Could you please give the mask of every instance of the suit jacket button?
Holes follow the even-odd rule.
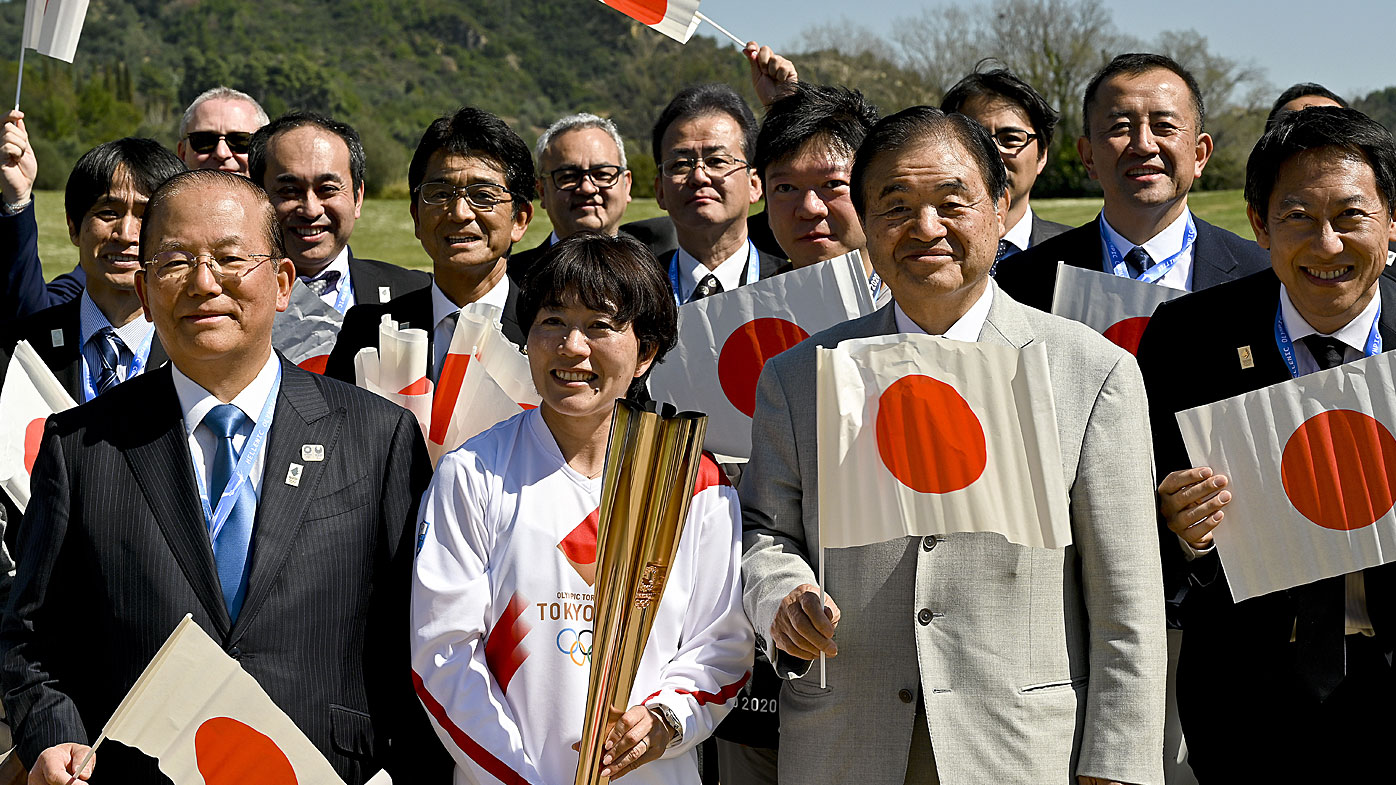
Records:
[[[932,536],[927,536],[923,538],[923,550],[930,551],[934,549],[937,543],[936,537]]]
[[[922,608],[916,617],[921,625],[927,625],[931,622],[933,615],[931,610]]]
[[[911,704],[915,697],[911,690],[903,688],[898,693],[898,698],[904,703]]]
[[[240,658],[241,654],[241,649],[235,646],[228,651],[229,656],[235,659]]]

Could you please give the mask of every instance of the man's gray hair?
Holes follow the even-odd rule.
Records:
[[[260,104],[250,95],[226,86],[221,85],[205,91],[193,100],[184,113],[179,128],[179,136],[182,140],[187,132],[195,111],[204,103],[212,99],[239,100],[249,103],[254,109],[254,118],[259,128],[269,123],[269,117]]]
[[[615,143],[619,151],[619,164],[623,170],[628,168],[624,142],[615,125],[611,120],[589,113],[576,113],[559,119],[549,126],[537,140],[535,158],[541,167],[543,153],[554,138],[566,132],[582,129],[595,128],[605,131]]]

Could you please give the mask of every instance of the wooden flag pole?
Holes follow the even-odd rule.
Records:
[[[20,96],[22,87],[25,53],[27,48],[21,43],[21,54],[20,52],[14,110],[18,111],[20,107]]]
[[[740,47],[745,48],[746,43],[738,38],[733,34],[704,15],[700,12],[695,12],[695,17],[701,21],[706,23],[730,39]]]

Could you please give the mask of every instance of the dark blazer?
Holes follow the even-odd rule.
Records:
[[[354,357],[361,348],[378,346],[379,326],[383,315],[389,314],[404,327],[409,326],[427,330],[428,346],[434,351],[434,319],[432,291],[429,287],[409,292],[383,304],[361,304],[351,308],[346,316],[326,366],[325,375],[353,384],[355,380]],[[522,349],[526,342],[526,332],[517,321],[516,312],[519,290],[517,285],[510,279],[501,325],[503,335]]]
[[[435,740],[410,683],[406,622],[417,503],[431,473],[420,430],[410,413],[368,393],[299,369],[282,359],[282,381],[269,438],[253,539],[248,594],[236,623],[230,623],[221,594],[177,397],[168,365],[126,382],[92,402],[49,419],[34,472],[34,496],[20,531],[15,583],[0,626],[0,678],[19,753],[28,766],[44,748],[66,741],[90,742],[185,612],[249,672],[351,785],[386,767],[400,781],[446,781],[422,776],[424,770],[447,776],[449,760]],[[96,775],[108,782],[164,782],[150,759],[118,745],[103,746]],[[291,461],[305,465],[298,488],[282,482]],[[304,461],[305,444],[324,445],[324,461]]]
[[[10,320],[29,315],[78,297],[85,285],[85,271],[75,266],[73,272],[62,274],[46,285],[37,248],[38,231],[35,216],[35,209],[33,203],[13,215],[0,215],[0,284],[0,326]]]
[[[1161,525],[1161,548],[1168,599],[1176,604],[1185,631],[1177,681],[1178,697],[1191,758],[1199,773],[1235,757],[1236,766],[1254,763],[1240,745],[1245,741],[1260,749],[1274,739],[1247,739],[1234,719],[1237,711],[1264,713],[1271,702],[1293,692],[1296,671],[1289,643],[1296,619],[1296,603],[1289,592],[1276,592],[1233,604],[1226,579],[1215,554],[1187,561],[1175,535]],[[1191,465],[1174,416],[1176,412],[1290,380],[1291,376],[1274,341],[1274,322],[1279,303],[1279,279],[1268,270],[1159,305],[1142,339],[1137,356],[1148,393],[1158,479]],[[1396,563],[1364,570],[1368,610],[1379,640],[1390,650],[1396,635]],[[1383,276],[1379,285],[1383,304],[1379,330],[1386,348],[1396,347],[1396,280]],[[1237,348],[1249,346],[1255,367],[1242,369]]]
[[[759,270],[759,280],[763,280],[791,270],[790,263],[785,258],[766,253],[757,247]],[[669,271],[674,258],[678,252],[677,249],[657,258],[661,269],[667,280]]]
[[[620,225],[619,230],[628,234],[644,243],[657,258],[677,248],[678,244],[676,232],[671,220],[666,214],[654,218],[639,220]]]
[[[1066,232],[1074,228],[1067,225],[1047,220],[1034,212],[1029,240],[1029,247],[1035,247],[1050,239]]]
[[[513,283],[520,287],[524,284],[524,276],[552,245],[550,233],[539,245],[527,250],[519,251],[512,251],[507,260],[506,272]]]
[[[1104,271],[1104,263],[1098,218],[1082,226],[1068,230],[1038,245],[1034,239],[1033,247],[1005,259],[998,264],[995,277],[1002,288],[1020,302],[1050,312],[1058,260],[1082,268]],[[1198,291],[1269,268],[1269,255],[1254,242],[1203,221],[1194,214],[1197,233],[1193,253],[1193,290]]]
[[[430,275],[422,270],[409,269],[385,262],[354,256],[351,247],[349,258],[350,275],[354,288],[356,304],[369,304],[384,303],[404,294],[420,289],[429,289],[432,280]]]
[[[14,347],[21,340],[27,340],[75,401],[81,403],[83,383],[82,375],[80,298],[74,298],[19,320],[0,329],[0,385],[2,385]],[[168,358],[157,336],[152,339],[150,354],[144,368],[152,369],[165,363]],[[61,346],[55,346],[53,333],[56,329],[62,332]]]

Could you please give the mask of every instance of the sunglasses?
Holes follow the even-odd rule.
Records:
[[[233,132],[222,134],[215,131],[198,131],[188,133],[186,137],[191,148],[196,152],[202,154],[212,153],[217,147],[220,139],[225,140],[230,151],[235,154],[248,154],[253,133],[249,132]]]

